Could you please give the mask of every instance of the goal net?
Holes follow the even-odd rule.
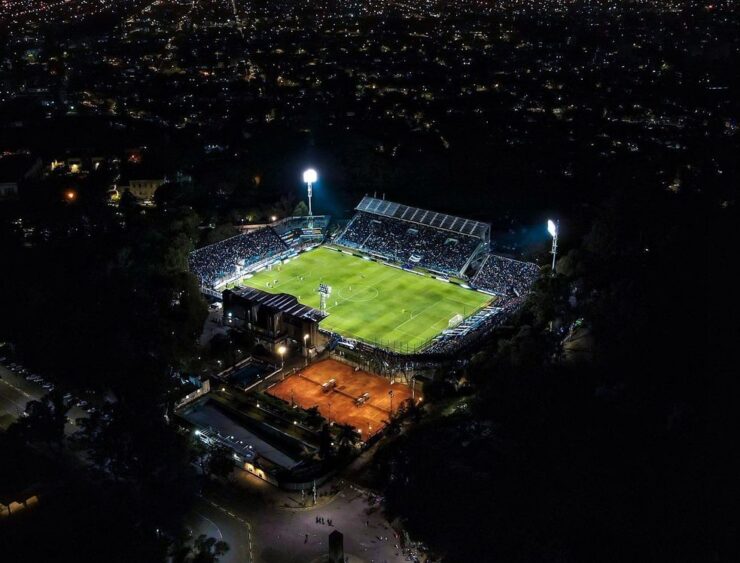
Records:
[[[449,319],[448,323],[448,327],[452,328],[460,324],[463,320],[463,316],[461,314],[457,314],[455,315]]]

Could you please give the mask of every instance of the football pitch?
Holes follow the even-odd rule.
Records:
[[[327,248],[321,247],[299,255],[285,263],[242,280],[241,284],[274,293],[286,293],[296,296],[301,303],[316,308],[320,307],[319,284],[327,284],[333,288],[327,302],[328,317],[321,322],[321,327],[339,333],[343,336],[379,345],[399,351],[413,351],[449,326],[449,321],[456,315],[469,316],[493,300],[490,296],[426,276],[422,276]]]

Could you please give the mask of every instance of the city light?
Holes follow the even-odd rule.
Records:
[[[557,237],[557,226],[555,222],[551,220],[548,220],[547,225],[548,230],[549,234],[553,237]]]

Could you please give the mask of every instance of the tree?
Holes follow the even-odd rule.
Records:
[[[339,434],[337,439],[340,453],[344,455],[348,454],[355,446],[359,442],[360,437],[355,429],[348,425],[341,425]]]
[[[226,448],[218,446],[220,447],[215,447],[211,450],[208,462],[209,471],[217,477],[224,478],[229,477],[234,469],[234,459],[232,453]]]
[[[299,201],[299,203],[298,203],[293,211],[293,216],[297,216],[301,217],[303,216],[307,216],[309,212],[308,207],[304,201]]]
[[[210,457],[210,450],[198,437],[194,435],[190,446],[191,460],[197,463],[203,475],[209,477],[211,473],[209,461]]]
[[[318,427],[324,420],[323,416],[319,412],[318,406],[313,406],[305,410],[307,416],[306,421],[309,426],[314,427]]]
[[[186,540],[177,541],[170,549],[170,554],[172,563],[217,563],[221,556],[225,555],[230,549],[228,543],[202,534],[193,540],[192,544],[188,544]]]
[[[322,426],[319,438],[320,438],[319,451],[319,457],[322,459],[326,459],[332,455],[332,442],[331,431],[330,427],[328,423],[324,423]]]
[[[205,242],[207,244],[213,244],[234,236],[240,233],[232,224],[221,224],[206,233]]]
[[[119,208],[126,213],[130,212],[134,212],[139,210],[139,203],[135,196],[127,189],[121,195],[119,202]]]
[[[60,445],[64,437],[64,430],[67,419],[66,413],[70,409],[65,404],[60,391],[54,391],[44,396],[38,401],[30,401],[26,407],[27,416],[20,419],[15,423],[12,432],[16,432],[28,441],[37,441]]]

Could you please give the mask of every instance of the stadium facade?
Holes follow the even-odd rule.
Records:
[[[319,341],[319,322],[327,316],[324,312],[299,303],[297,297],[283,293],[274,294],[251,287],[237,287],[223,291],[224,309],[227,313],[227,325],[248,329],[255,335],[256,341],[274,352],[281,346],[290,346],[290,342],[301,342],[306,348]]]

